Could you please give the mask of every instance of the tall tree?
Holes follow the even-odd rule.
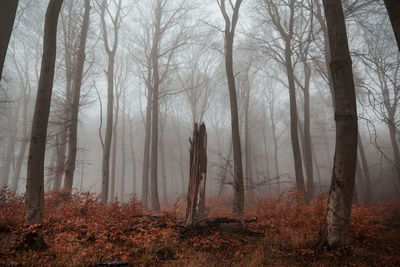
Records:
[[[48,122],[53,85],[55,61],[56,57],[56,43],[58,19],[63,0],[50,0],[46,13],[45,22],[43,44],[43,52],[41,69],[38,87],[36,104],[33,118],[28,163],[27,172],[26,195],[26,216],[30,224],[34,224],[42,222],[43,218],[44,204],[44,162]]]
[[[69,136],[68,157],[66,166],[66,170],[64,184],[64,189],[71,190],[72,188],[75,168],[77,149],[78,122],[78,118],[80,102],[81,89],[85,58],[85,54],[87,35],[89,27],[90,7],[90,0],[85,0],[85,8],[80,37],[79,46],[77,53],[77,57],[75,71],[72,84],[72,99],[70,115],[70,127]]]
[[[2,0],[0,3],[0,60],[0,82],[2,78],[2,73],[5,59],[7,52],[9,42],[13,28],[15,18],[19,0]]]
[[[330,51],[330,69],[333,83],[335,102],[336,138],[335,153],[331,184],[328,201],[325,230],[320,244],[339,251],[345,250],[349,245],[349,229],[352,199],[354,190],[355,176],[357,160],[357,138],[358,134],[356,102],[351,59],[349,53],[345,22],[342,7],[340,0],[323,0],[324,9],[326,17]]]
[[[104,46],[108,57],[108,67],[106,72],[107,76],[107,111],[106,130],[103,154],[102,171],[102,203],[108,203],[109,185],[109,167],[111,144],[112,139],[113,117],[114,88],[114,69],[115,57],[118,45],[119,31],[122,19],[121,12],[122,0],[114,1],[116,7],[115,14],[113,17],[107,0],[102,0],[100,5],[101,11],[100,9],[101,25],[102,29]],[[109,15],[112,23],[113,37],[113,42],[110,47],[105,14]]]
[[[233,212],[239,214],[244,214],[244,193],[243,176],[242,157],[240,139],[239,127],[238,108],[236,92],[235,78],[233,70],[233,46],[235,31],[239,16],[239,11],[242,1],[243,0],[236,0],[235,4],[229,2],[233,10],[232,17],[229,17],[226,7],[226,0],[217,0],[217,4],[218,4],[225,22],[224,38],[225,42],[225,66],[230,99],[231,115],[231,124],[234,160],[234,185]]]

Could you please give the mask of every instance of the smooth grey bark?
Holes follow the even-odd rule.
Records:
[[[352,63],[349,52],[345,23],[342,6],[340,0],[323,0],[324,9],[327,23],[330,51],[330,66],[334,90],[335,102],[336,140],[334,161],[331,185],[328,200],[325,231],[320,244],[328,247],[332,249],[344,250],[349,247],[349,229],[352,199],[354,190],[355,176],[357,161],[357,141],[358,131],[357,120],[356,101],[352,69]]]
[[[35,110],[33,116],[31,136],[27,170],[26,195],[26,216],[30,224],[40,223],[43,221],[44,205],[44,163],[48,122],[53,85],[55,61],[56,57],[57,29],[58,19],[63,0],[50,0],[46,13],[45,20],[43,46],[43,52],[40,76],[39,80]]]
[[[243,176],[242,157],[240,140],[239,125],[238,111],[237,96],[234,72],[233,71],[233,46],[235,31],[239,15],[239,11],[242,1],[243,0],[236,0],[235,4],[229,2],[232,7],[232,17],[230,18],[227,12],[224,0],[217,1],[225,22],[224,41],[225,39],[225,66],[229,92],[231,117],[231,124],[233,148],[234,160],[234,183],[233,212],[240,215],[244,213],[244,193]]]
[[[74,175],[76,166],[77,142],[78,130],[78,118],[79,114],[80,98],[83,74],[86,51],[85,53],[88,30],[89,29],[90,9],[90,0],[85,0],[85,8],[82,25],[79,46],[77,53],[76,63],[77,65],[73,74],[72,88],[72,98],[70,116],[69,120],[70,126],[69,134],[68,155],[66,165],[66,169],[64,183],[64,189],[68,190],[72,190],[73,182]]]
[[[107,109],[106,130],[104,144],[102,166],[102,188],[101,192],[102,196],[102,202],[108,204],[109,184],[109,167],[111,144],[112,139],[113,117],[114,88],[114,72],[115,56],[118,44],[119,33],[118,35],[121,19],[121,10],[122,0],[119,0],[117,5],[115,17],[111,18],[113,26],[113,31],[114,35],[112,48],[110,47],[108,39],[106,22],[105,18],[106,8],[109,15],[109,12],[106,0],[103,0],[101,4],[101,22],[103,35],[103,39],[104,45],[108,58],[108,67],[106,72],[107,76]]]
[[[3,68],[11,35],[13,28],[15,18],[19,0],[1,0],[0,3],[0,60],[0,80],[1,82]]]
[[[398,0],[384,0],[385,5],[390,19],[395,36],[398,47],[400,53],[400,6]]]
[[[251,140],[250,125],[249,127],[250,121],[249,111],[250,103],[250,90],[251,90],[249,82],[249,67],[246,71],[244,84],[245,83],[246,84],[245,93],[244,117],[245,139],[245,175],[246,185],[249,191],[248,191],[251,195],[254,191],[252,190],[254,182],[253,180],[252,157]]]

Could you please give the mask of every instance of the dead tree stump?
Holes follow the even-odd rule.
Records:
[[[189,138],[190,146],[190,175],[189,182],[187,199],[186,220],[186,224],[189,225],[195,224],[195,223],[204,218],[205,204],[205,192],[206,180],[207,158],[206,151],[207,143],[207,139],[206,128],[203,122],[199,128],[197,123],[195,123],[193,133],[193,139]]]

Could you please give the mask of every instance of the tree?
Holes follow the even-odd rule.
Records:
[[[78,51],[77,52],[76,66],[72,85],[72,108],[70,114],[70,127],[69,138],[68,155],[64,185],[64,189],[70,190],[72,189],[76,158],[77,148],[78,122],[78,118],[80,102],[80,98],[82,82],[83,73],[85,58],[85,54],[87,35],[89,26],[90,8],[90,0],[85,0],[85,8]]]
[[[296,11],[299,6],[296,0],[283,1],[271,0],[261,0],[262,11],[266,10],[269,16],[270,21],[279,35],[276,42],[269,42],[265,44],[267,46],[265,52],[269,55],[279,64],[284,67],[286,71],[288,84],[283,83],[288,87],[289,91],[290,115],[290,130],[292,147],[296,182],[296,188],[298,192],[303,193],[304,191],[304,179],[302,163],[302,159],[299,142],[298,131],[298,117],[296,97],[295,77],[293,60],[292,58],[295,34],[295,15]],[[280,46],[282,42],[282,48]]]
[[[396,0],[384,0],[385,5],[392,25],[399,51],[400,53],[400,6],[398,1]]]
[[[48,122],[53,85],[55,61],[56,57],[56,43],[58,19],[63,0],[50,0],[46,13],[45,22],[43,44],[43,53],[41,69],[38,87],[36,104],[33,119],[27,171],[26,196],[26,216],[30,224],[34,224],[42,222],[43,218],[44,202],[44,162]]]
[[[324,9],[326,17],[330,51],[330,69],[333,83],[335,102],[336,140],[334,161],[330,192],[329,193],[325,230],[319,246],[325,246],[339,251],[347,249],[349,245],[349,230],[351,207],[354,188],[357,159],[357,140],[358,134],[356,104],[355,93],[350,54],[349,53],[343,10],[340,0],[323,0]]]
[[[100,9],[101,25],[102,29],[104,46],[108,57],[108,67],[106,72],[107,76],[107,89],[108,87],[106,129],[104,147],[103,151],[102,172],[102,203],[108,203],[109,185],[109,167],[111,144],[112,138],[113,116],[114,88],[114,69],[115,57],[118,44],[118,34],[122,19],[121,10],[122,0],[114,1],[116,8],[114,17],[113,17],[107,0],[102,0],[100,4]],[[109,45],[108,33],[105,16],[106,12],[110,17],[114,35],[112,46]]]
[[[217,0],[220,9],[225,22],[224,38],[225,42],[225,66],[229,92],[231,112],[231,123],[234,164],[234,185],[233,212],[239,214],[244,214],[244,194],[243,175],[242,158],[239,129],[238,108],[236,92],[235,78],[233,70],[233,46],[235,31],[239,16],[239,11],[242,1],[243,0],[236,0],[235,5],[230,1],[233,13],[231,19],[229,16],[226,9],[225,0]]]
[[[19,0],[2,0],[0,3],[0,60],[0,82],[2,78],[2,73],[5,59],[7,52],[9,42],[13,28],[15,18]]]

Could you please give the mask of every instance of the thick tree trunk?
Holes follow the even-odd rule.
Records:
[[[389,15],[390,19],[394,32],[398,47],[400,53],[400,6],[398,0],[384,0],[384,2],[386,6],[387,11]]]
[[[206,182],[207,160],[206,147],[207,149],[207,139],[206,128],[203,122],[199,128],[196,122],[194,125],[193,138],[194,139],[189,141],[191,146],[190,151],[190,173],[188,191],[187,199],[186,220],[186,224],[192,225],[201,220],[204,219],[205,214],[205,196]]]
[[[324,235],[325,239],[323,244],[333,249],[346,249],[349,245],[349,229],[352,199],[354,190],[355,176],[357,161],[357,138],[358,134],[355,92],[352,71],[352,64],[349,52],[344,17],[340,0],[323,0],[324,7],[328,31],[331,56],[330,61],[331,72],[334,90],[335,100],[336,140],[335,153],[332,178],[330,191],[328,199],[328,205],[326,219],[326,230]]]
[[[19,0],[1,0],[0,3],[0,60],[0,82],[2,78],[2,73],[5,59],[7,52],[9,42],[13,28],[15,18]]]
[[[142,170],[142,195],[141,193],[142,208],[146,209],[148,208],[149,192],[149,177],[150,155],[151,128],[152,102],[152,94],[153,90],[152,90],[150,81],[151,77],[151,63],[148,63],[148,71],[149,73],[147,89],[148,89],[147,103],[146,112],[145,132],[144,151]]]
[[[76,60],[77,66],[76,65],[72,86],[72,99],[70,115],[70,128],[69,135],[68,156],[66,166],[66,170],[64,184],[64,189],[72,190],[76,159],[77,149],[78,122],[78,118],[80,102],[80,94],[81,90],[82,80],[85,58],[85,54],[87,35],[89,26],[90,6],[90,0],[85,0],[85,9],[81,31],[80,41],[79,46],[77,58]]]
[[[47,130],[51,99],[53,85],[55,61],[56,57],[57,29],[58,19],[63,0],[50,0],[46,13],[44,32],[43,49],[42,63],[38,87],[37,97],[35,109],[33,117],[31,137],[28,161],[26,191],[26,216],[30,224],[40,223],[43,221],[44,199],[44,164]]]

